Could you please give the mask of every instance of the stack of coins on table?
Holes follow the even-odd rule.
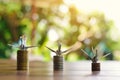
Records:
[[[18,50],[17,53],[17,70],[27,70],[28,68],[28,54],[27,50]]]
[[[54,66],[54,70],[63,70],[63,56],[54,56],[53,62]]]
[[[100,63],[92,63],[92,71],[100,71]]]

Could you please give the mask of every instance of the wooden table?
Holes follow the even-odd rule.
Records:
[[[65,62],[64,65],[64,70],[62,71],[54,71],[53,68],[53,63],[51,62],[32,61],[31,60],[29,70],[25,71],[17,71],[16,68],[16,61],[12,60],[0,60],[0,80],[116,80],[114,79],[119,80],[120,78],[120,62],[116,61],[101,61],[101,71],[99,72],[91,72],[91,61],[87,61],[71,62]]]

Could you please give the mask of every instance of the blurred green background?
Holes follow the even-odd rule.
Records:
[[[119,32],[117,28],[116,28],[113,20],[106,17],[106,16],[103,12],[99,11],[85,12],[76,7],[76,5],[70,4],[66,4],[65,0],[0,0],[0,51],[0,58],[4,58],[6,59],[10,58],[14,58],[14,54],[15,56],[16,54],[17,49],[11,49],[11,47],[7,44],[14,42],[16,42],[19,38],[19,36],[24,34],[26,35],[28,39],[27,44],[30,45],[40,45],[38,48],[30,49],[29,52],[32,57],[31,59],[39,59],[45,61],[50,61],[52,58],[52,54],[49,50],[45,48],[46,45],[54,49],[57,49],[57,41],[60,41],[62,44],[62,49],[64,50],[72,47],[72,51],[65,55],[65,60],[69,61],[73,61],[84,60],[88,58],[80,51],[80,47],[86,50],[90,55],[91,51],[91,46],[100,48],[103,52],[103,54],[106,54],[106,52],[111,52],[111,54],[107,57],[103,59],[106,60],[120,60],[120,37],[116,36]]]

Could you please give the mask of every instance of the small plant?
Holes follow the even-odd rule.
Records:
[[[93,63],[97,63],[98,59],[101,58],[103,58],[109,55],[110,54],[112,53],[108,53],[104,55],[101,57],[98,56],[98,49],[93,49],[93,46],[92,49],[93,57],[92,57],[89,55],[88,54],[85,50],[81,49],[82,52],[85,53],[92,62]],[[98,58],[98,57],[99,57],[100,58]]]
[[[14,48],[19,48],[21,50],[27,50],[29,48],[38,47],[36,46],[26,46],[26,43],[27,39],[25,35],[21,35],[23,36],[20,36],[19,40],[17,40],[19,41],[11,44],[7,44],[10,46]]]
[[[58,43],[58,49],[56,51],[46,46],[46,48],[47,48],[51,51],[57,54],[56,55],[56,56],[60,56],[64,53],[68,52],[70,49],[63,51],[61,51],[61,45],[62,44]]]

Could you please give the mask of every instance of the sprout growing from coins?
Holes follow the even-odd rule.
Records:
[[[82,52],[85,53],[92,62],[92,63],[97,63],[98,60],[101,58],[103,58],[111,54],[111,53],[108,53],[102,56],[102,57],[99,57],[98,54],[101,54],[101,53],[99,53],[98,49],[93,49],[93,47],[92,47],[92,54],[93,54],[93,57],[90,56],[90,55],[88,55],[88,53],[85,50],[81,49]],[[102,54],[103,54],[103,53]]]
[[[70,49],[63,51],[61,49],[61,45],[58,41],[58,49],[56,51],[50,48],[46,46],[46,48],[48,48],[48,49],[56,54],[56,56],[60,56],[64,53],[68,52]]]
[[[11,44],[7,44],[10,46],[14,48],[19,48],[21,50],[27,50],[29,48],[38,47],[36,46],[26,46],[27,37],[25,35],[21,35],[23,36],[20,36],[19,40],[17,40],[19,41]]]

